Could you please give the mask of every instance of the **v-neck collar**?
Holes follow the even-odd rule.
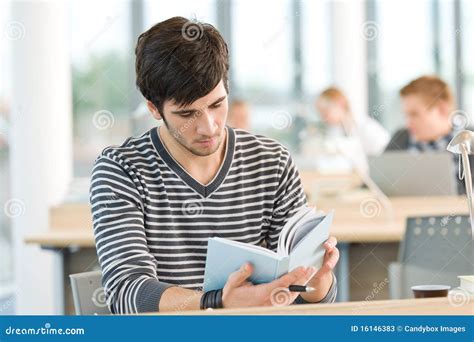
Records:
[[[172,170],[189,186],[198,193],[205,198],[211,195],[222,183],[225,179],[230,169],[233,158],[235,146],[235,135],[234,130],[230,127],[226,125],[227,133],[227,137],[226,148],[224,158],[219,170],[213,180],[209,184],[205,185],[202,184],[191,176],[172,156],[163,143],[159,135],[157,127],[153,128],[150,132],[152,142],[159,155],[168,166]]]

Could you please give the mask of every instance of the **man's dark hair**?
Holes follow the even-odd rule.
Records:
[[[151,101],[162,115],[164,101],[173,100],[180,106],[186,106],[209,93],[222,80],[228,93],[228,75],[229,65],[227,44],[214,26],[181,17],[173,17],[155,25],[139,36],[135,50],[136,60],[136,85],[147,100]]]

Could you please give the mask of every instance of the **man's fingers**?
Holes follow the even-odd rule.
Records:
[[[331,252],[333,248],[337,245],[337,240],[334,236],[330,236],[327,241],[324,243],[324,247],[327,251]]]
[[[226,285],[232,287],[238,287],[243,285],[247,282],[247,278],[251,275],[253,271],[253,267],[248,263],[243,264],[240,269],[232,273],[228,278]]]
[[[271,283],[274,287],[287,287],[290,285],[295,284],[299,281],[304,280],[310,273],[306,267],[299,267],[297,268],[276,280]]]
[[[334,269],[339,259],[339,250],[336,248],[335,248],[328,254],[327,261],[326,259],[323,265],[323,268],[325,268],[325,271],[330,271]]]
[[[311,278],[316,274],[317,270],[315,267],[308,267],[307,270],[304,275],[298,278],[293,284],[296,285],[306,285]]]

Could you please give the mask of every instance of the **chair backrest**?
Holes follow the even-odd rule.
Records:
[[[93,271],[91,272],[87,272],[70,275],[71,286],[76,313],[78,315],[97,315],[110,314],[105,298],[105,294],[101,282],[101,271]]]
[[[468,216],[462,215],[453,215],[449,216],[412,217],[407,219],[406,232],[399,253],[399,262],[424,267],[439,269],[443,267],[454,267],[464,269],[467,265],[472,267],[473,257],[473,246],[472,233]]]
[[[472,274],[474,270],[474,255],[472,233],[468,216],[460,215],[416,217],[407,219],[405,236],[400,246],[399,255],[399,263],[404,266],[403,276],[406,287],[422,284],[443,284],[455,287],[459,285],[458,275],[467,274]]]
[[[399,262],[404,265],[408,265],[412,269],[421,269],[426,270],[425,274],[431,274],[430,279],[427,279],[426,285],[444,279],[452,279],[445,285],[458,286],[459,281],[456,276],[464,274],[472,274],[474,270],[474,253],[471,226],[469,220],[469,216],[463,215],[446,215],[442,216],[412,217],[407,219],[407,225],[404,239],[400,246],[399,257]]]

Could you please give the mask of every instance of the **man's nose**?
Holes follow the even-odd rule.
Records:
[[[207,110],[203,110],[200,117],[198,120],[197,134],[210,137],[214,136],[215,133],[217,129],[217,125],[213,114],[212,114]]]

